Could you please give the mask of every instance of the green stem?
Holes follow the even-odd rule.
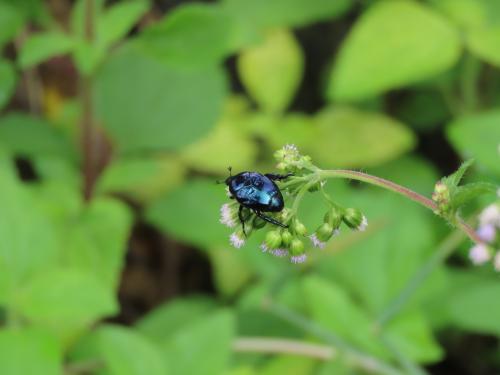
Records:
[[[454,231],[440,244],[437,250],[429,259],[408,282],[404,288],[395,299],[392,300],[379,316],[376,322],[376,328],[378,332],[397,315],[408,302],[422,284],[437,266],[441,264],[457,247],[464,240],[464,234],[460,231]]]
[[[321,178],[342,178],[356,180],[377,186],[396,193],[416,202],[434,212],[437,212],[438,208],[435,202],[428,198],[412,190],[388,180],[375,176],[370,175],[362,172],[350,170],[323,170],[318,173]],[[477,235],[474,230],[461,219],[457,217],[456,222],[456,226],[470,238],[475,243],[481,244],[482,240]]]

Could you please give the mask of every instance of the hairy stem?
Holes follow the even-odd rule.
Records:
[[[434,212],[438,211],[438,208],[434,201],[412,190],[388,180],[375,176],[370,175],[362,172],[350,170],[323,170],[318,172],[321,178],[342,178],[355,180],[378,186],[387,190],[394,192],[418,203]],[[473,242],[482,243],[482,240],[477,235],[474,230],[461,219],[457,217],[456,222],[456,226],[470,238]]]

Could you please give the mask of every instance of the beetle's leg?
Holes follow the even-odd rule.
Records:
[[[294,175],[293,173],[289,173],[285,175],[278,174],[274,174],[270,173],[269,174],[265,174],[265,176],[274,181],[278,181],[283,180]]]
[[[270,223],[284,228],[288,228],[288,225],[286,225],[270,217],[263,214],[262,213],[262,212],[254,210],[254,213],[260,218]]]
[[[239,208],[238,213],[238,217],[242,226],[243,234],[244,232],[245,237],[247,237],[245,230],[245,222],[243,218],[243,205],[240,205]]]

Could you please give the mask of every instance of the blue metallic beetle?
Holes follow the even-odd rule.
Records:
[[[231,168],[229,168],[230,175],[224,182],[229,188],[232,199],[236,199],[240,205],[238,215],[240,221],[242,225],[243,231],[246,235],[244,226],[243,209],[245,207],[251,210],[260,218],[275,225],[287,228],[288,226],[270,217],[263,214],[263,212],[280,212],[284,207],[284,201],[280,190],[274,181],[284,180],[293,174],[282,175],[276,174],[262,174],[255,172],[243,172],[236,175],[231,175]]]

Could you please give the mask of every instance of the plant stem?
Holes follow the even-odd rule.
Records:
[[[445,260],[464,239],[464,234],[460,231],[457,230],[452,232],[439,246],[438,248],[429,259],[416,273],[408,282],[406,285],[396,298],[392,300],[384,310],[380,314],[376,321],[376,328],[378,332],[397,315],[410,299],[435,268]]]
[[[368,372],[389,375],[403,375],[400,370],[389,365],[370,355],[353,348],[342,339],[333,333],[324,329],[324,328],[294,312],[285,306],[267,300],[264,304],[264,309],[281,318],[310,334],[322,339],[329,344],[338,349],[339,355],[343,355],[353,366],[364,370]]]
[[[233,350],[239,352],[251,352],[270,353],[289,354],[300,355],[327,361],[337,357],[337,352],[334,347],[315,344],[294,340],[278,338],[260,337],[243,337],[233,341]]]
[[[91,75],[83,75],[81,78],[81,95],[82,117],[81,125],[82,137],[83,166],[84,182],[83,194],[86,201],[91,199],[96,178],[96,157],[94,147],[94,141],[95,137],[94,130],[93,107],[92,98],[92,82],[93,80]],[[85,15],[84,20],[85,38],[90,44],[94,38],[94,22],[93,18],[94,8],[94,0],[85,0]]]
[[[428,198],[412,190],[388,180],[375,176],[370,175],[362,172],[350,170],[322,170],[318,172],[321,178],[343,178],[361,181],[370,184],[378,186],[406,197],[418,203],[436,213],[438,208],[435,202]],[[471,227],[464,222],[461,218],[457,217],[456,222],[456,226],[470,238],[474,242],[481,244],[482,241]]]

